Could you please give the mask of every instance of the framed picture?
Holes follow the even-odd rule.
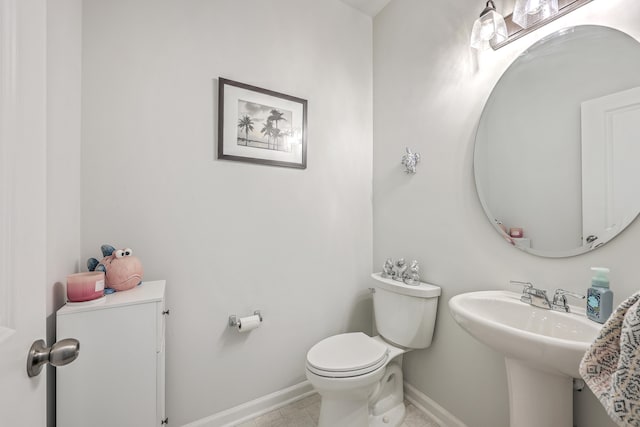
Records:
[[[296,97],[225,79],[219,77],[218,122],[218,159],[222,159],[304,169],[306,168],[307,101]]]

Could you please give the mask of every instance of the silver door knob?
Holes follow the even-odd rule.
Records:
[[[41,371],[43,366],[48,363],[56,367],[65,365],[72,362],[78,357],[80,346],[79,340],[73,339],[63,339],[53,344],[50,348],[46,346],[44,340],[38,340],[33,343],[29,351],[27,361],[27,373],[29,377],[37,376]]]

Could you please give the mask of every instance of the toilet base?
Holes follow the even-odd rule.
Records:
[[[377,416],[371,415],[369,417],[369,427],[399,427],[404,420],[406,409],[404,404],[405,403],[401,402],[393,408],[389,410],[385,413]]]
[[[403,378],[399,359],[387,365],[384,369],[366,376],[350,378],[349,381],[358,381],[357,387],[343,388],[338,386],[344,379],[337,383],[335,379],[322,379],[307,372],[309,378],[321,395],[321,406],[318,427],[399,427],[403,422],[406,410],[404,405]],[[325,386],[332,386],[336,387],[332,390],[327,387],[319,387],[323,382]]]
[[[322,399],[318,427],[369,427],[369,414],[366,395],[357,397],[353,396],[321,396]]]
[[[374,415],[370,413],[366,404],[355,402],[338,401],[331,399],[323,399],[320,417],[318,427],[399,427],[404,420],[406,411],[404,403],[400,402],[394,407],[379,415]]]

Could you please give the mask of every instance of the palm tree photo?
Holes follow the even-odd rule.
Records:
[[[271,137],[273,136],[273,132],[274,128],[273,125],[273,121],[269,120],[267,120],[266,122],[265,120],[263,127],[261,131],[262,134],[267,137],[267,139],[269,147],[270,147],[271,141]]]
[[[288,152],[292,149],[286,140],[284,136],[291,135],[292,131],[291,127],[293,115],[291,111],[240,99],[238,101],[237,144],[246,147]]]
[[[240,130],[245,132],[245,144],[243,145],[247,145],[249,140],[248,133],[254,129],[253,126],[254,122],[253,121],[249,115],[245,115],[239,120],[238,125],[238,127]],[[238,137],[239,143],[241,138],[239,138]]]
[[[278,143],[278,139],[282,134],[279,129],[278,122],[282,120],[286,122],[286,118],[283,117],[284,113],[276,109],[272,109],[270,112],[270,116],[267,120],[274,122],[275,122],[275,142],[276,148],[277,150]]]

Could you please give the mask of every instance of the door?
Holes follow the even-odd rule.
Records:
[[[590,244],[594,247],[607,242],[628,225],[636,216],[640,210],[640,188],[637,184],[640,179],[640,170],[634,160],[640,156],[640,125],[640,87],[638,87],[587,101],[582,103],[582,174],[583,196],[583,244]]]
[[[33,341],[45,338],[46,224],[46,0],[0,0],[0,425],[16,427],[40,427],[46,425],[46,375],[28,378],[26,371],[27,353]]]

